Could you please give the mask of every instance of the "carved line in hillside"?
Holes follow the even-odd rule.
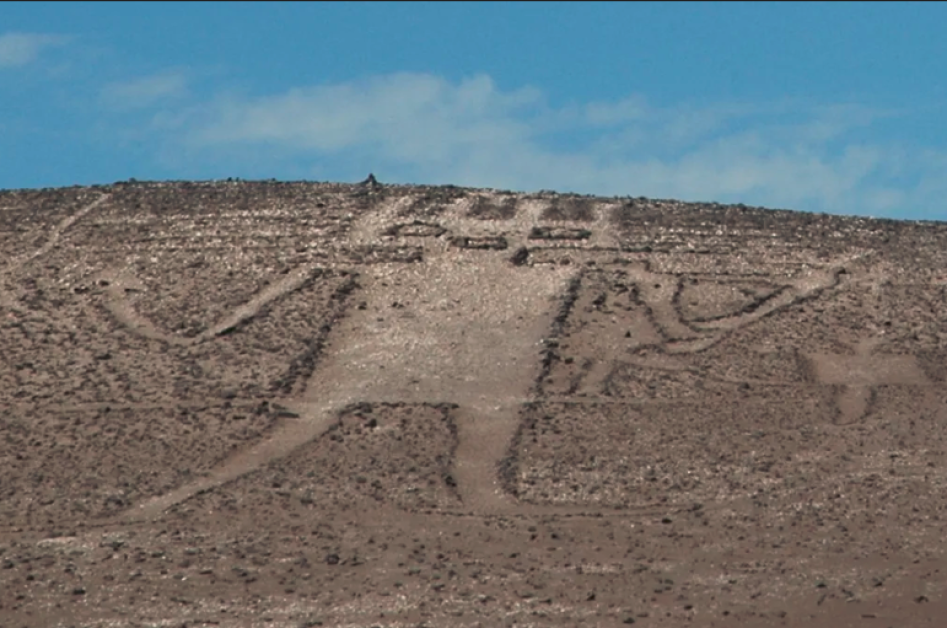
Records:
[[[110,270],[100,275],[100,281],[107,282],[104,306],[120,324],[136,335],[176,346],[190,347],[212,340],[217,337],[231,333],[258,315],[274,302],[300,289],[315,277],[317,272],[325,270],[319,266],[302,266],[289,273],[276,282],[262,289],[246,303],[237,307],[217,323],[196,336],[189,338],[179,336],[160,330],[149,320],[138,312],[129,302],[126,296],[129,284],[136,281],[127,270]]]
[[[544,395],[544,388],[545,382],[551,372],[553,364],[558,358],[557,350],[567,321],[572,312],[579,297],[583,279],[585,275],[584,271],[580,271],[571,279],[561,300],[559,308],[551,327],[548,339],[544,342],[544,346],[540,371],[533,386],[533,396],[540,397]]]
[[[283,438],[284,449],[277,452],[271,447],[235,454],[235,461],[250,462],[242,472],[229,466],[227,474],[219,473],[213,477],[208,476],[195,484],[180,488],[168,494],[154,498],[137,510],[133,509],[113,518],[91,522],[87,520],[57,521],[57,525],[78,525],[89,530],[115,526],[140,525],[150,523],[172,507],[182,503],[194,495],[215,489],[263,467],[268,461],[284,457],[299,447],[325,434],[353,404],[349,403],[336,408],[317,431],[290,420],[288,432],[284,427],[283,436],[294,435],[303,438]],[[669,504],[662,502],[610,507],[591,504],[565,504],[551,505],[516,502],[509,503],[507,508],[492,508],[485,512],[474,503],[464,502],[464,509],[422,509],[414,512],[425,515],[483,519],[498,517],[527,518],[549,516],[584,518],[623,517],[663,517],[687,512],[691,506]],[[507,485],[510,471],[515,473],[515,443],[511,443],[509,456],[504,460],[501,478]],[[49,525],[16,526],[0,526],[0,532],[24,533],[47,530]],[[723,501],[704,505],[704,511],[711,512],[732,508],[734,503]],[[571,405],[588,405],[588,401],[562,400]],[[518,404],[524,409],[536,402],[522,399]],[[422,402],[426,405],[448,406],[456,410],[456,404],[438,404],[431,402]],[[615,400],[606,400],[605,405],[616,404]],[[516,438],[523,439],[518,426]],[[263,457],[263,461],[253,461],[253,457]],[[302,432],[309,432],[312,436],[307,439]],[[628,405],[625,401],[616,403],[620,406]],[[544,398],[543,403],[555,400]],[[464,438],[458,433],[460,443]],[[390,402],[382,405],[398,405]],[[456,471],[456,463],[452,468]]]
[[[629,274],[637,288],[634,295],[636,304],[643,306],[645,316],[665,341],[656,348],[667,354],[692,354],[707,350],[735,331],[791,306],[819,297],[826,291],[836,287],[840,284],[841,266],[837,266],[824,273],[823,277],[813,280],[804,280],[785,287],[772,296],[751,307],[742,308],[734,314],[722,316],[707,324],[686,324],[674,302],[681,283],[678,276],[652,273],[647,262],[643,269]],[[611,371],[610,365],[592,362],[581,367],[581,371],[569,387],[573,394],[581,388],[598,388],[607,381]],[[570,288],[575,291],[561,320],[554,329],[544,359],[543,379],[537,383],[537,389],[542,395],[542,387],[551,370],[552,361],[558,358],[555,351],[564,331],[564,322],[578,296],[579,285]],[[677,339],[667,331],[669,318],[673,329],[679,332],[685,327],[692,334],[690,338]],[[662,287],[668,283],[668,279],[674,279],[675,294]],[[694,333],[702,334],[695,338]]]
[[[282,458],[298,448],[325,433],[338,418],[338,409],[334,411],[324,411],[316,415],[312,413],[296,418],[286,419],[272,431],[269,436],[245,449],[237,451],[197,481],[185,484],[162,495],[157,496],[138,504],[119,516],[119,521],[152,520],[161,516],[170,508],[187,500],[194,496],[217,488],[261,468],[270,461]]]
[[[683,321],[676,306],[677,295],[682,289],[682,277],[655,273],[650,272],[650,263],[637,267],[633,267],[626,271],[628,276],[637,287],[636,298],[637,303],[646,305],[649,316],[666,344],[697,339],[697,333]]]
[[[813,376],[818,381],[838,387],[836,398],[838,413],[836,425],[852,425],[858,423],[873,411],[877,398],[877,386],[884,384],[899,384],[932,387],[927,375],[917,364],[914,356],[872,354],[873,348],[882,342],[883,338],[879,336],[863,340],[855,346],[855,355],[842,357],[826,355],[815,355],[809,356],[814,368]]]
[[[707,323],[686,323],[675,301],[681,287],[681,278],[676,275],[651,272],[649,263],[647,259],[639,267],[624,274],[635,282],[636,289],[634,295],[636,304],[643,306],[645,316],[664,340],[657,348],[668,355],[698,353],[709,349],[738,329],[748,326],[789,307],[820,297],[824,292],[840,286],[843,264],[837,263],[809,278],[802,279],[785,286],[769,298],[763,299],[730,315],[722,316]],[[588,275],[588,271],[583,271],[569,288],[568,297],[563,303],[564,309],[557,318],[544,353],[541,376],[536,385],[537,394],[543,396],[545,380],[550,374],[553,360],[558,359],[557,348],[563,337],[565,323],[579,295],[581,283]],[[577,392],[580,387],[599,390],[611,374],[610,364],[592,363],[584,366],[570,387],[571,392]],[[691,337],[679,337],[687,332]]]
[[[523,424],[521,413],[527,409],[528,405],[545,396],[545,383],[551,372],[553,365],[559,358],[558,352],[559,340],[564,333],[565,327],[576,306],[586,274],[585,270],[580,270],[569,282],[560,300],[558,311],[553,319],[548,338],[544,343],[541,366],[532,386],[530,398],[517,410],[518,414],[514,428],[506,439],[504,450],[491,469],[499,483],[502,490],[509,498],[516,499],[515,480],[518,462],[517,451],[522,438]],[[525,504],[516,501],[517,510],[523,512]]]
[[[911,356],[888,356],[872,355],[872,349],[884,339],[879,336],[861,341],[855,348],[855,356],[850,358],[826,355],[812,355],[805,359],[815,368],[804,368],[813,384],[831,384],[839,388],[836,398],[837,416],[833,423],[840,426],[855,425],[871,412],[877,399],[876,384],[897,383],[930,386],[928,377]],[[840,284],[841,268],[831,269],[832,280],[831,284],[823,280],[803,282],[803,288],[795,295],[782,291],[779,295],[783,298],[758,316],[742,313],[731,318],[740,318],[754,322],[783,308],[818,296]],[[776,382],[755,381],[744,378],[737,380],[705,376],[709,380],[752,383],[771,386],[780,384]],[[873,285],[885,281],[886,277],[869,275],[868,279]],[[579,376],[580,380],[591,369],[585,365]],[[726,332],[735,331],[735,326]],[[570,391],[579,388],[574,385]],[[855,284],[864,282],[856,280]]]
[[[168,510],[183,503],[192,497],[224,486],[248,474],[261,470],[271,461],[284,458],[302,446],[322,437],[340,422],[342,415],[358,404],[348,403],[330,409],[318,422],[311,422],[304,417],[288,413],[282,414],[282,426],[276,425],[270,432],[270,437],[246,450],[236,451],[217,468],[195,482],[154,497],[118,515],[91,521],[87,519],[57,520],[57,525],[75,525],[90,530],[116,526],[142,525],[150,523],[164,515]],[[498,516],[527,517],[546,516],[591,517],[640,515],[659,517],[682,510],[659,503],[629,507],[613,513],[590,512],[596,507],[584,505],[559,505],[521,504],[504,500],[501,504],[492,496],[487,496],[487,510],[476,497],[461,495],[464,508],[460,510],[448,510],[418,511],[430,515],[488,518]],[[0,532],[24,533],[48,530],[48,525],[0,525]],[[465,439],[462,431],[458,429],[457,442],[451,453],[450,476],[459,479],[457,450]],[[491,485],[496,471],[490,464],[480,464],[480,470],[486,472],[486,486]],[[406,402],[448,408],[456,411],[459,407],[454,403]],[[382,405],[399,405],[400,402],[378,402]],[[526,400],[520,400],[513,411],[517,411]]]
[[[110,198],[110,194],[104,194],[94,201],[88,204],[63,220],[51,230],[49,237],[44,245],[16,265],[21,266],[31,261],[36,258],[46,254],[57,246],[64,232],[70,228],[75,223]]]
[[[161,516],[167,509],[188,499],[197,494],[214,489],[261,467],[276,459],[282,458],[300,446],[322,435],[332,424],[333,419],[341,409],[339,403],[347,403],[345,386],[341,385],[334,392],[339,399],[321,399],[319,405],[290,404],[298,410],[293,419],[280,425],[264,439],[226,459],[204,477],[140,504],[126,513],[123,519],[151,519]],[[335,304],[333,311],[302,355],[293,360],[284,379],[274,383],[275,392],[300,395],[305,389],[305,383],[315,368],[330,331],[347,310],[347,297],[357,286],[357,275],[345,273],[348,278],[334,293],[331,299]],[[281,282],[283,289],[275,289],[267,293],[270,303],[277,297],[287,294],[314,277],[314,268],[301,271]],[[250,312],[249,308],[234,313],[228,320],[246,321]],[[256,313],[262,308],[263,299],[256,299]],[[232,328],[219,325],[217,334]]]
[[[608,362],[586,358],[580,366],[579,371],[570,379],[568,388],[563,396],[568,397],[578,394],[580,389],[585,390],[589,389],[596,390],[600,388],[595,384],[601,381],[607,376],[607,372],[611,370],[611,364]]]
[[[394,377],[392,381],[373,370],[365,371],[358,367],[360,360],[375,354],[362,355],[359,343],[350,347],[354,355],[347,353],[347,334],[342,333],[335,357],[322,365],[328,379],[319,378],[317,390],[306,398],[288,403],[300,415],[297,420],[275,431],[269,438],[221,465],[207,477],[134,509],[130,517],[157,517],[169,507],[201,491],[210,490],[285,455],[302,444],[322,434],[340,409],[353,401],[374,402],[391,402],[401,396],[398,369],[388,369],[383,372]],[[506,512],[520,509],[505,493],[496,489],[496,466],[505,454],[510,439],[518,424],[519,401],[493,399],[475,379],[454,392],[448,402],[462,401],[463,405],[456,415],[459,444],[454,453],[453,470],[465,506],[479,511]],[[473,268],[460,278],[470,286],[461,297],[476,303],[481,290],[493,285],[495,272],[503,273],[507,263],[504,256],[494,254],[492,262]],[[435,262],[420,269],[406,265],[402,279],[409,286],[420,288],[427,282],[438,277],[452,263]],[[387,305],[393,297],[390,293],[397,281],[388,271],[380,271],[378,281],[369,280],[366,298]],[[489,326],[483,327],[476,307],[461,307],[460,311],[471,312],[473,329],[493,330]],[[416,403],[432,401],[405,390],[406,396],[399,401]],[[535,294],[524,303],[543,299],[547,289],[537,284]],[[395,366],[404,355],[398,352],[380,359],[393,361],[389,366]],[[363,324],[357,318],[348,322],[353,333]],[[519,280],[524,286],[534,286],[525,274]],[[534,376],[530,369],[527,373],[526,393]],[[421,316],[436,316],[437,310],[423,310]],[[449,317],[448,329],[460,322]],[[511,301],[522,308],[521,297]],[[479,394],[487,394],[483,401],[476,401]],[[525,269],[515,273],[536,273]],[[423,332],[423,326],[414,331]]]
[[[190,487],[185,487],[154,502],[144,511],[146,515],[152,516],[167,508],[169,504],[177,503],[200,491],[207,490],[242,474],[247,470],[248,460],[251,467],[260,464],[261,459],[270,460],[285,454],[280,447],[276,447],[275,441],[270,441],[269,447],[256,448],[248,454],[241,457],[219,470],[215,476]],[[294,434],[299,430],[289,430],[283,434],[282,442],[289,436],[289,443],[282,446],[291,448],[300,444],[296,437],[302,437],[307,440],[303,434]],[[304,433],[311,438],[316,437],[321,431],[318,426],[309,425]],[[562,508],[556,507],[551,509],[543,507],[537,507],[543,512],[561,512]],[[488,479],[480,484],[488,485],[491,472],[487,472]],[[481,506],[475,498],[472,505]],[[522,507],[516,506],[514,510],[521,511]],[[496,510],[496,504],[491,504],[492,510]],[[503,508],[502,511],[509,511],[509,508]],[[148,508],[155,510],[154,514]],[[469,440],[469,435],[464,440]]]
[[[330,333],[338,322],[346,315],[349,306],[348,299],[355,290],[359,288],[358,275],[354,273],[349,273],[345,282],[334,291],[330,299],[335,305],[326,320],[303,352],[295,357],[292,361],[286,375],[278,382],[274,382],[273,388],[274,392],[280,392],[288,398],[295,398],[305,393],[307,384],[318,364],[318,359],[324,350]]]
[[[114,317],[138,335],[189,349],[197,347],[218,337],[235,332],[242,326],[263,315],[279,300],[305,287],[320,277],[325,269],[318,267],[301,268],[277,284],[273,284],[259,293],[248,303],[238,308],[220,323],[199,336],[190,339],[177,337],[155,329],[148,320],[140,316],[123,298],[124,289],[111,283],[106,288],[120,292],[116,299],[105,304]],[[356,272],[338,271],[345,279],[329,296],[329,307],[326,317],[314,335],[306,341],[304,348],[291,359],[288,367],[282,376],[272,381],[269,389],[271,394],[286,397],[293,397],[303,393],[308,379],[317,365],[318,359],[334,326],[347,313],[349,296],[359,287]],[[200,400],[193,403],[206,406],[207,400]],[[106,406],[119,407],[115,404],[96,404]]]
[[[198,495],[217,489],[252,473],[258,472],[274,461],[285,458],[293,452],[314,440],[322,437],[342,420],[342,416],[356,405],[349,401],[339,404],[328,401],[317,409],[294,406],[300,412],[275,427],[267,437],[245,449],[236,452],[198,480],[178,487],[164,494],[153,497],[131,508],[118,516],[113,523],[129,524],[149,522],[161,517],[170,509]]]
[[[464,511],[434,510],[429,513],[456,516],[540,516],[545,515],[568,516],[602,516],[588,514],[593,505],[552,505],[521,503],[492,496],[492,479],[499,476],[510,499],[517,493],[509,485],[516,472],[516,449],[522,438],[520,426],[508,442],[505,455],[497,467],[490,464],[489,456],[478,455],[471,457],[470,452],[481,453],[484,443],[476,427],[477,423],[457,416],[458,446],[453,452],[452,476],[460,481]],[[170,508],[183,502],[195,495],[218,488],[263,467],[272,460],[283,458],[305,444],[323,436],[331,427],[339,422],[339,416],[353,406],[351,402],[325,411],[321,420],[314,422],[304,417],[275,430],[270,439],[247,450],[239,452],[206,477],[193,484],[180,487],[169,493],[153,499],[126,513],[125,522],[143,521],[159,517]],[[676,507],[656,503],[611,509],[619,511],[618,515],[643,514],[663,514],[684,511],[685,507]],[[463,462],[459,451],[462,445],[470,449],[467,462],[475,463],[474,475],[484,475],[481,482],[470,483],[471,469],[461,470]],[[517,402],[510,410],[517,412],[535,401],[523,399]],[[380,404],[421,403],[428,405],[446,405],[432,402],[389,402]],[[627,401],[601,400],[608,404],[628,405]],[[454,404],[448,404],[462,415],[465,411]],[[543,402],[557,401],[551,397]],[[561,400],[573,404],[575,400]]]
[[[836,403],[838,411],[836,423],[840,425],[850,425],[858,422],[871,411],[877,397],[875,388],[871,385],[851,383],[843,387],[836,397]],[[880,342],[880,338],[866,339],[855,347],[856,358],[860,361],[868,361],[873,348]],[[816,367],[819,363],[819,359],[816,355],[812,361]]]
[[[175,498],[172,493],[156,502],[154,507],[162,511],[169,502],[178,503],[181,499],[185,499],[195,491],[199,492],[218,485],[244,473],[239,469],[249,462],[251,468],[255,468],[264,462],[281,456],[279,444],[275,439],[266,443],[243,456],[247,460],[243,463],[229,465],[224,469],[218,470],[215,481],[203,482],[189,487],[182,487],[182,491],[179,491],[180,498]],[[289,443],[284,443],[283,447],[297,447],[300,442],[296,437],[303,437],[303,441],[308,440],[302,435],[307,434],[314,436],[321,431],[314,423],[306,420],[307,425],[305,429],[300,428],[288,430],[283,434],[283,441],[289,438]],[[543,508],[543,512],[561,512],[559,507],[549,510]]]
[[[108,200],[112,195],[104,194],[94,201],[84,206],[61,221],[50,230],[47,240],[41,247],[29,254],[11,263],[0,272],[0,278],[11,274],[37,258],[46,255],[58,245],[62,236],[72,225]],[[0,291],[0,305],[12,307],[16,300]]]
[[[497,465],[502,458],[519,421],[519,407],[524,399],[498,398],[482,385],[482,373],[470,372],[445,399],[460,404],[455,414],[459,443],[454,455],[453,473],[464,508],[493,513],[520,511],[520,507],[497,486]],[[538,273],[531,269],[512,270],[505,255],[494,254],[481,258],[481,265],[468,267],[456,277],[467,287],[456,295],[458,307],[451,311],[469,313],[463,330],[480,334],[484,329],[478,294],[495,285],[495,273],[502,275],[512,272],[520,288],[530,291],[530,296],[511,288],[509,305],[521,308],[531,301],[538,302],[562,291],[566,273],[560,272],[555,291],[547,293],[542,280],[535,282],[526,278]],[[413,392],[410,384],[405,387],[397,381],[403,378],[393,368],[386,368],[374,381],[348,382],[357,398],[387,400],[393,397],[412,402],[431,401],[426,396]],[[435,291],[429,298],[448,297],[451,293],[436,294],[440,273],[453,266],[449,259],[418,270],[406,268],[401,289],[420,288],[430,281]],[[348,369],[352,376],[343,376],[348,380],[359,380],[361,370],[357,365],[366,359],[373,364],[376,358],[358,348],[352,355],[344,350],[338,354],[339,364],[327,366],[327,372],[338,374]],[[542,324],[525,333],[519,355],[525,356],[553,323],[547,305],[542,305],[545,314],[535,308],[522,312],[530,317],[541,316]],[[366,296],[380,303],[387,303],[396,296],[383,287],[398,279],[384,272],[375,283],[369,283]],[[527,394],[535,378],[534,362],[524,369],[521,365],[511,376],[518,395]],[[446,343],[453,334],[446,330],[455,329],[462,320],[450,315],[442,321],[448,325],[433,333],[444,335]],[[416,313],[422,320],[439,316],[428,309]],[[396,366],[397,358],[390,363],[391,357],[382,352],[381,362],[388,367]],[[347,322],[353,332],[362,324],[357,317]],[[413,326],[407,335],[423,333],[424,324]],[[479,351],[483,344],[474,342],[470,347]],[[347,363],[357,367],[352,371]],[[426,338],[422,346],[432,339]]]
[[[510,490],[509,478],[516,473],[516,458],[511,453],[516,445],[516,439],[521,430],[522,412],[536,398],[528,398],[510,402],[487,413],[461,405],[457,411],[459,442],[453,463],[454,474],[459,486],[462,505],[465,512],[486,515],[539,516],[561,516],[588,512],[588,506],[571,505],[533,504],[519,501],[515,491]]]
[[[215,489],[264,466],[270,462],[284,457],[299,447],[323,435],[347,406],[340,406],[332,399],[326,399],[317,407],[306,407],[287,401],[296,411],[290,419],[277,426],[266,438],[230,456],[202,478],[144,502],[128,511],[120,518],[124,521],[156,519],[173,506],[181,503],[200,493]],[[305,391],[305,384],[317,365],[318,358],[334,325],[347,311],[347,296],[357,287],[357,274],[347,274],[347,279],[333,294],[334,309],[304,352],[293,360],[285,377],[273,384],[274,391],[290,395],[298,395]],[[304,279],[308,280],[314,277],[311,269]],[[279,297],[288,294],[289,290],[280,292]]]
[[[436,410],[440,413],[451,436],[451,444],[445,461],[437,456],[440,467],[437,471],[440,478],[447,488],[449,494],[459,501],[461,498],[455,477],[454,463],[459,442],[459,435],[455,412],[459,407],[456,403],[433,402],[428,401],[420,402],[392,402],[354,402],[342,408],[336,413],[337,419],[325,432],[331,432],[343,426],[343,421],[346,416],[354,414],[367,420],[361,412],[373,413],[378,409],[395,409],[405,407],[422,407]],[[316,439],[324,437],[325,433],[316,437]]]
[[[668,290],[659,293],[667,278],[676,276],[651,273],[647,263],[644,269],[629,274],[636,282],[638,289],[634,294],[636,302],[645,306],[645,315],[666,340],[659,348],[664,354],[695,353],[709,348],[731,333],[786,308],[821,296],[827,291],[838,287],[845,272],[842,263],[836,263],[818,273],[794,282],[780,290],[771,298],[763,299],[731,315],[719,317],[710,323],[690,325],[698,330],[716,332],[695,341],[679,341],[667,340],[667,317],[672,316],[680,323],[683,317],[676,302],[677,292],[668,300]],[[869,412],[875,390],[869,385],[852,382],[845,386],[836,399],[839,416],[837,424],[853,424]],[[607,385],[614,371],[610,364],[588,360],[570,384],[567,396],[582,389],[607,392]],[[866,359],[873,343],[862,343],[856,352],[859,357]],[[654,308],[655,298],[671,302],[672,308]],[[560,325],[557,329],[553,346],[557,346],[564,326]],[[681,284],[678,277],[675,289],[679,291]],[[559,359],[554,353],[546,360]],[[654,291],[649,292],[647,288],[649,281]],[[591,398],[601,398],[600,394],[593,394]],[[550,368],[545,368],[544,375],[549,373]],[[754,382],[766,385],[770,382]],[[855,259],[866,257],[870,252]]]
[[[150,499],[132,508],[118,517],[120,522],[148,521],[161,517],[165,512],[195,496],[224,486],[249,474],[259,472],[275,460],[284,459],[295,451],[313,441],[323,437],[335,427],[341,425],[343,416],[367,402],[346,402],[342,405],[326,404],[315,412],[308,408],[298,407],[301,414],[273,430],[269,437],[245,450],[237,452],[199,480]],[[451,419],[448,426],[456,438],[449,457],[449,467],[442,469],[442,480],[447,484],[449,492],[459,496],[456,484],[457,467],[456,463],[460,437],[457,424]],[[383,406],[398,406],[407,403],[439,408],[446,412],[456,410],[458,406],[452,403],[387,401],[368,404]]]
[[[684,289],[679,290],[675,297],[675,306],[682,320],[691,327],[703,325],[711,325],[721,320],[733,317],[735,315],[742,315],[751,314],[758,310],[772,300],[781,296],[783,292],[791,289],[791,286],[785,285],[772,285],[773,290],[766,295],[753,297],[750,301],[741,307],[735,312],[724,314],[720,314],[709,316],[700,316],[688,318],[683,315],[680,303],[680,299]]]
[[[157,328],[146,318],[140,315],[125,297],[128,274],[120,271],[106,271],[101,274],[98,280],[99,285],[104,285],[106,297],[102,305],[115,319],[119,323],[132,333],[140,337],[150,340],[155,340],[177,346],[187,346],[192,344],[192,339],[184,338],[165,333]]]
[[[220,488],[250,474],[262,471],[271,462],[285,458],[308,443],[324,436],[334,428],[340,426],[344,416],[360,404],[347,404],[324,410],[317,417],[311,413],[293,418],[273,430],[269,437],[244,450],[236,452],[199,480],[179,487],[165,494],[151,498],[119,515],[117,520],[123,523],[144,522],[159,518],[170,509],[197,495]],[[427,405],[445,408],[453,404],[441,404],[423,403]],[[381,405],[398,405],[389,403]]]
[[[612,240],[606,235],[610,204],[605,208],[597,206],[588,217],[593,221],[557,220],[543,217],[544,211],[552,206],[535,199],[528,199],[507,204],[501,200],[499,205],[507,205],[509,210],[493,215],[487,220],[475,214],[486,207],[494,207],[495,203],[483,195],[475,194],[471,196],[459,196],[450,200],[436,212],[436,222],[432,222],[430,212],[418,211],[420,199],[408,197],[387,199],[376,212],[366,219],[360,219],[361,226],[352,233],[363,240],[370,234],[376,237],[424,237],[435,238],[455,234],[451,239],[454,244],[468,248],[486,248],[501,249],[510,244],[508,239],[525,242],[532,240],[562,241],[575,245],[582,241]],[[549,222],[570,223],[553,225]],[[587,248],[588,243],[583,243],[582,248]]]
[[[743,312],[707,323],[691,325],[701,332],[713,332],[708,335],[694,340],[678,340],[667,343],[663,349],[669,354],[684,353],[697,353],[707,350],[738,329],[757,322],[785,309],[820,297],[827,291],[837,288],[841,284],[842,267],[834,267],[825,272],[822,277],[807,281],[795,282],[790,289],[782,291],[773,298],[768,300],[758,308],[749,312]]]
[[[486,412],[463,406],[457,410],[458,442],[452,463],[453,472],[458,485],[463,508],[475,512],[505,513],[519,511],[519,506],[506,491],[498,490],[497,484],[499,469],[510,441],[514,435],[519,421],[517,404],[509,403]]]
[[[150,500],[137,510],[130,510],[116,517],[92,521],[85,519],[57,520],[57,525],[72,525],[84,528],[91,534],[93,530],[114,526],[140,525],[149,523],[169,509],[195,495],[220,487],[264,466],[266,461],[284,457],[302,445],[322,436],[334,425],[338,423],[342,414],[353,406],[349,403],[336,409],[316,433],[311,426],[302,430],[296,421],[290,421],[289,432],[302,438],[284,439],[284,449],[274,456],[273,446],[252,452],[239,452],[233,457],[244,462],[261,454],[265,462],[252,461],[244,472],[235,472],[231,466],[226,473],[209,476],[196,483]],[[526,518],[552,516],[599,519],[605,517],[661,517],[684,513],[691,508],[686,505],[677,505],[660,502],[622,506],[597,506],[593,504],[562,504],[554,505],[514,502],[506,508],[492,508],[488,511],[477,508],[476,504],[465,502],[463,509],[423,509],[414,512],[426,515],[484,519],[498,517]],[[49,525],[0,525],[0,533],[21,534],[49,530]],[[517,447],[515,442],[508,448],[511,453],[504,462],[502,479],[506,485],[510,479],[509,474],[516,471],[515,452]],[[711,512],[732,508],[734,503],[723,501],[704,505],[704,511]],[[600,405],[586,401],[562,400],[570,405]],[[521,400],[520,404],[524,410],[536,401]],[[522,441],[522,427],[518,427],[514,440]],[[426,401],[424,405],[443,405],[456,409],[456,404],[436,404]],[[311,438],[305,438],[303,432],[311,432]],[[607,400],[606,405],[615,404],[614,400]],[[626,407],[625,401],[616,403]],[[546,398],[543,404],[554,400]]]
[[[587,512],[589,509],[589,507],[577,507],[575,512],[579,512],[583,511]],[[551,509],[547,512],[557,512],[555,513],[563,512],[567,512],[557,507],[556,509]],[[659,512],[667,512],[670,510],[666,507]],[[518,516],[517,514],[513,516]],[[626,512],[628,511],[623,511]]]
[[[742,308],[733,314],[719,316],[707,321],[695,321],[691,323],[692,327],[700,331],[734,330],[786,308],[820,296],[826,290],[840,286],[842,273],[840,268],[832,268],[813,281],[802,281],[783,286],[775,293],[769,296]]]

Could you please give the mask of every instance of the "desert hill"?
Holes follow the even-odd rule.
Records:
[[[257,182],[124,182],[106,186],[0,191],[0,626],[186,626],[816,625],[936,625],[947,610],[947,223],[891,221],[679,201],[379,184],[373,177],[361,184]]]

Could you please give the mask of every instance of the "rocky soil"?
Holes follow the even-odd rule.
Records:
[[[897,222],[677,201],[380,184],[372,180],[358,185],[237,181],[142,183],[0,193],[0,626],[735,626],[941,626],[947,603],[947,223]]]

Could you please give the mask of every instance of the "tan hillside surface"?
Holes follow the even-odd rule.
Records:
[[[378,184],[264,182],[126,183],[86,188],[0,192],[0,626],[398,626],[943,626],[947,599],[947,223],[911,223],[671,201]]]

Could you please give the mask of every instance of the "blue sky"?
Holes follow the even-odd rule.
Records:
[[[383,182],[440,184],[729,202],[845,214],[947,221],[947,3],[878,2],[602,3],[505,3],[4,2],[0,4],[0,189],[167,179],[265,178],[357,181],[372,171]]]

